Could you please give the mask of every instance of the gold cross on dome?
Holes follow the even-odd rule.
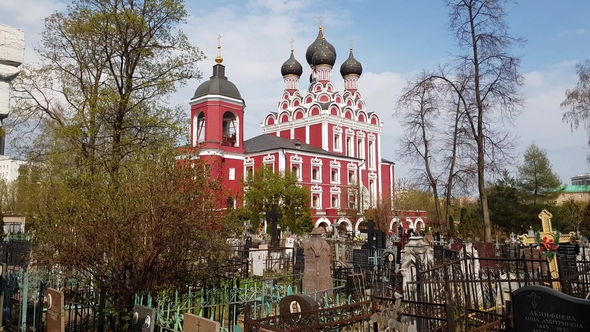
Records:
[[[350,43],[350,50],[354,49],[353,48],[353,43],[354,39],[352,38],[351,37],[349,41]]]
[[[217,38],[218,42],[217,50],[218,48],[217,57],[215,58],[215,62],[219,64],[221,64],[223,62],[223,58],[221,56],[221,45],[220,43],[221,39],[221,35],[219,34]]]
[[[320,13],[318,17],[320,29],[322,29],[322,21],[323,17],[321,13]]]
[[[292,38],[290,42],[291,46],[291,52],[295,51],[294,50],[294,46],[293,48],[294,42],[294,41]]]

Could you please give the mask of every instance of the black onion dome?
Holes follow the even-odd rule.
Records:
[[[239,91],[233,83],[229,81],[225,75],[225,68],[222,64],[217,64],[213,66],[213,76],[210,77],[210,80],[203,82],[196,90],[193,99],[209,95],[218,95],[225,96],[238,99],[242,99]]]
[[[303,68],[302,66],[294,57],[293,51],[292,50],[290,56],[288,60],[284,62],[281,68],[281,72],[282,76],[285,76],[290,74],[292,75],[301,76],[303,72]]]
[[[328,43],[323,40],[319,46],[317,51],[313,54],[312,61],[312,66],[316,66],[324,64],[332,66],[335,64],[336,58],[336,54],[328,47]]]
[[[361,63],[356,60],[353,55],[352,49],[351,48],[349,58],[344,62],[343,62],[340,68],[340,72],[343,78],[344,77],[348,75],[355,74],[360,76],[362,73],[362,67]]]
[[[311,65],[313,56],[319,48],[320,44],[321,45],[323,41],[334,55],[335,58],[336,56],[336,51],[334,47],[330,43],[326,41],[324,37],[322,28],[320,26],[320,29],[318,35],[316,39],[308,48],[306,52],[306,60],[309,65]]]

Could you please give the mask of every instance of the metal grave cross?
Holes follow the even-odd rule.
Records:
[[[556,239],[556,232],[552,228],[551,222],[552,214],[544,209],[538,216],[542,221],[542,230],[540,233],[541,238],[547,237],[547,239],[553,239],[557,243],[569,243],[570,239],[572,235],[570,234],[561,234],[559,238],[560,239]],[[528,245],[537,244],[536,236],[529,236],[527,233],[522,236],[522,241],[524,245]]]
[[[551,222],[552,214],[548,211],[544,209],[538,216],[542,222],[542,231],[539,233],[542,240],[545,236],[548,240],[553,239],[555,243],[559,244],[564,243],[570,243],[570,238],[574,235],[573,233],[567,234],[561,234],[557,240],[556,236],[556,232],[552,228]],[[559,280],[559,274],[557,262],[557,258],[549,259],[549,269],[553,280]],[[522,238],[522,243],[527,246],[530,245],[537,244],[536,236],[530,236],[527,234],[525,234],[521,236]],[[552,281],[552,287],[558,290],[560,289],[560,285],[559,281]]]
[[[272,204],[271,210],[270,213],[266,214],[267,219],[270,219],[272,225],[271,228],[271,246],[275,247],[279,247],[280,243],[279,238],[278,227],[278,219],[282,218],[282,214],[278,211],[278,204]]]

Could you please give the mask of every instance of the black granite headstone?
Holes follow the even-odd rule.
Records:
[[[576,258],[577,254],[575,245],[567,244],[560,244],[557,250],[557,255],[559,272],[560,276],[571,276],[577,274],[577,267]]]
[[[296,249],[295,259],[294,270],[294,274],[296,274],[303,273],[305,261],[304,248],[300,247]]]
[[[444,247],[443,245],[435,244],[434,247],[434,257],[435,261],[442,261],[444,256]]]
[[[353,266],[355,271],[358,271],[367,267],[369,262],[369,254],[370,254],[368,249],[353,249]]]
[[[590,300],[586,300],[569,296],[560,292],[544,286],[525,286],[513,292],[511,296],[513,312],[514,331],[523,332],[552,332],[550,331],[575,332],[590,331]]]
[[[132,332],[154,332],[156,320],[156,311],[155,309],[140,305],[134,305],[134,311],[132,321]]]

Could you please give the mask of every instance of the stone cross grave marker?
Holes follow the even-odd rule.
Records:
[[[64,296],[63,292],[57,290],[52,288],[47,288],[47,305],[48,305],[46,321],[47,321],[47,332],[61,332],[65,331],[64,310]]]
[[[317,292],[317,298],[322,298],[326,292],[328,296],[332,296],[332,292],[333,282],[330,269],[331,265],[330,259],[331,257],[331,251],[330,246],[322,236],[323,232],[322,228],[314,228],[311,234],[311,238],[303,245],[305,258],[304,267],[304,273],[302,279],[302,286],[304,291],[308,294],[312,294],[313,292]]]
[[[134,305],[134,311],[132,319],[132,332],[154,332],[155,326],[156,315],[156,311],[154,308],[150,308],[142,305]]]
[[[219,332],[221,328],[220,323],[206,318],[200,317],[196,315],[188,313],[183,313],[183,332]]]
[[[280,245],[280,239],[278,229],[278,219],[282,218],[282,214],[278,211],[278,206],[277,204],[273,204],[271,208],[271,212],[266,214],[267,220],[270,219],[271,225],[271,246],[274,247],[279,247]]]
[[[514,331],[523,332],[547,332],[556,331],[579,332],[590,330],[590,301],[569,296],[549,287],[533,285],[520,288],[513,292],[511,296],[512,300]]]
[[[544,209],[540,212],[538,216],[542,221],[542,231],[538,234],[540,234],[541,239],[545,237],[549,240],[553,240],[557,243],[570,243],[570,238],[574,235],[573,233],[567,234],[561,234],[557,240],[556,236],[556,232],[552,228],[551,222],[552,214],[548,211]],[[559,274],[557,261],[554,257],[554,259],[549,259],[549,267],[552,279],[557,280],[559,279]],[[536,236],[534,235],[525,234],[521,236],[523,240],[522,241],[524,245],[528,245],[537,244]],[[551,286],[555,289],[560,289],[560,285],[559,281],[553,281]]]

